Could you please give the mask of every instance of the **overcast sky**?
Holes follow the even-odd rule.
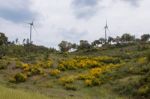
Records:
[[[34,19],[36,31],[33,31],[33,42],[37,44],[42,45],[49,47],[55,47],[63,40],[65,40],[78,43],[80,39],[85,40],[92,41],[101,37],[104,37],[104,27],[107,18],[110,32],[108,32],[109,37],[110,36],[122,35],[124,33],[131,33],[138,37],[144,33],[150,33],[150,0],[0,0],[0,32],[4,32],[9,38],[9,40],[14,40],[18,37],[21,43],[23,38],[29,38],[29,26],[27,23],[31,22]]]

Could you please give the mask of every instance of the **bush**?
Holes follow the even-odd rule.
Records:
[[[0,46],[0,59],[4,56],[6,55],[8,48],[4,45],[2,46]]]
[[[66,70],[66,68],[63,64],[59,64],[58,69],[64,71]]]
[[[29,70],[31,66],[28,64],[23,63],[21,67],[24,71],[28,71]]]
[[[68,59],[69,60],[62,60],[59,62],[58,69],[63,70],[71,70],[82,69],[89,68],[100,67],[106,64],[117,64],[121,62],[119,58],[115,58],[107,56],[92,57],[78,56],[76,56],[76,57]]]
[[[24,82],[27,80],[27,76],[25,74],[21,73],[17,73],[14,77],[15,79],[16,84],[17,83]]]
[[[33,67],[30,69],[31,75],[38,75],[43,73],[43,69],[39,67]]]
[[[142,77],[142,79],[140,81],[140,86],[138,88],[137,92],[138,96],[149,97],[150,95],[149,96],[150,90],[150,72],[148,72],[146,76]]]
[[[147,58],[146,57],[142,57],[138,59],[138,63],[142,65],[147,63]]]
[[[23,68],[23,66],[22,62],[18,61],[17,60],[15,66],[16,64],[16,68]]]
[[[97,86],[101,84],[100,80],[97,78],[96,78],[92,80],[92,84],[93,86]]]
[[[92,86],[92,80],[87,80],[89,79],[85,80],[85,85],[88,86]]]
[[[38,65],[40,67],[47,69],[51,67],[52,67],[53,63],[51,60],[46,60],[48,61],[38,61],[36,65]]]
[[[150,62],[150,51],[147,55],[147,61]]]
[[[50,72],[51,77],[52,76],[58,76],[56,75],[60,74],[60,70],[56,69],[52,70]]]
[[[93,78],[95,79],[89,80],[90,79],[85,80],[85,85],[88,86],[97,86],[101,84],[100,80],[97,78]]]
[[[138,89],[138,94],[139,94],[143,96],[147,96],[150,92],[150,87],[147,85],[145,85],[141,87]]]
[[[73,85],[68,84],[64,84],[66,85],[64,86],[66,90],[71,90],[76,91],[77,89],[77,87]]]
[[[50,59],[49,61],[47,61],[44,67],[44,68],[48,68],[52,67],[53,63]]]
[[[116,58],[112,59],[109,59],[101,61],[107,64],[111,64],[109,63],[116,64],[120,63],[120,59]]]
[[[8,64],[8,62],[4,61],[0,61],[0,71],[2,69],[6,69]]]
[[[149,47],[148,46],[144,44],[142,46],[141,44],[137,46],[138,51],[141,51],[149,49]]]
[[[73,83],[75,79],[75,78],[71,76],[69,77],[63,77],[59,79],[60,83],[64,85],[67,84]]]

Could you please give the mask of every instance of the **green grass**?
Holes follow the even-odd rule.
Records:
[[[48,97],[41,95],[37,93],[27,92],[21,90],[13,89],[2,86],[0,86],[0,99],[50,99]]]

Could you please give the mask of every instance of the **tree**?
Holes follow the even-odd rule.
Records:
[[[116,44],[120,44],[121,39],[118,35],[114,40],[116,43]]]
[[[128,43],[135,40],[135,37],[127,33],[126,33],[122,35],[121,40],[123,43]]]
[[[67,52],[72,48],[72,44],[71,43],[66,41],[63,41],[58,45],[62,53],[63,52]]]
[[[80,49],[87,49],[91,48],[91,46],[87,40],[80,40],[79,50]]]
[[[26,41],[27,46],[29,43],[30,45],[30,40],[28,38]]]
[[[105,44],[105,42],[106,42],[104,38],[100,38],[100,40],[99,38],[100,44]]]
[[[143,34],[141,37],[141,41],[147,42],[150,38],[150,35],[148,34]]]
[[[5,56],[6,53],[8,48],[4,45],[1,45],[0,48],[0,59],[4,56]]]
[[[6,45],[8,41],[8,39],[5,35],[4,33],[0,33],[0,45]]]
[[[25,37],[22,42],[23,44],[24,45],[26,41]]]
[[[114,39],[113,37],[108,37],[108,42],[110,45],[112,41],[113,43]]]
[[[93,47],[97,46],[101,44],[100,40],[96,40],[92,42],[92,46],[95,46]]]
[[[141,39],[140,38],[136,38],[135,41],[136,43],[141,41]]]
[[[78,45],[74,43],[73,45],[72,43],[72,48],[75,49],[79,48],[78,47]]]
[[[19,40],[17,37],[15,40],[16,45],[17,43],[18,45]]]

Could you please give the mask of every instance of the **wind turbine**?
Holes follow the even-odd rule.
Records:
[[[31,23],[27,23],[30,25],[30,37],[29,42],[31,45],[32,41],[32,30],[34,25],[33,20]]]
[[[32,37],[33,29],[35,29],[33,30],[37,32],[34,25],[34,19],[31,23],[27,23],[30,25],[30,34],[29,43],[32,44]]]
[[[107,29],[109,31],[107,23],[107,21],[106,19],[106,24],[104,28],[105,30],[105,45],[107,41]]]

